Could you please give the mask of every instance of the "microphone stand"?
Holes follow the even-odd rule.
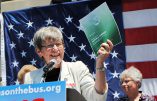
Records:
[[[47,75],[48,71],[45,72],[44,70],[45,66],[43,69],[44,72],[42,76],[41,81],[40,83],[44,83]]]

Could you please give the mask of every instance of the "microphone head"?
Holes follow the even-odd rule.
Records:
[[[43,69],[44,72],[47,72],[53,69],[55,67],[52,65],[56,64],[57,61],[55,59],[51,59],[50,61]]]
[[[44,73],[42,77],[44,77],[45,79],[47,72],[51,71],[53,68],[56,68],[52,65],[56,64],[57,61],[55,59],[51,59],[49,64],[44,67],[43,69]]]
[[[57,61],[55,59],[51,59],[48,65],[47,64],[47,69],[48,67],[50,71],[53,67],[54,69],[54,65],[55,65]]]
[[[57,60],[56,62],[56,59],[51,59],[49,64],[52,63],[56,64]]]

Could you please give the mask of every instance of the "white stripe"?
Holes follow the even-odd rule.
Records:
[[[126,48],[126,62],[137,62],[152,61],[157,61],[157,43],[155,44],[151,44],[137,45],[132,45],[124,47]]]
[[[0,14],[1,18],[1,66],[0,70],[1,68],[0,72],[1,70],[1,75],[0,75],[2,78],[2,85],[6,85],[6,66],[5,55],[4,42],[4,37],[3,24],[3,18],[2,14]]]
[[[124,28],[133,28],[144,27],[153,26],[157,26],[157,9],[144,9],[146,10],[141,10],[131,11],[123,12],[123,18],[124,24]]]
[[[150,79],[143,79],[142,84],[142,85],[141,89],[144,94],[152,95],[153,96],[157,96],[157,78],[154,78]]]

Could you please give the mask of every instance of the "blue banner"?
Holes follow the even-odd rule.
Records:
[[[37,84],[31,84],[19,85],[7,86],[1,87],[0,92],[0,101],[66,101],[66,91],[65,82],[63,81],[59,81],[61,82],[49,82]]]

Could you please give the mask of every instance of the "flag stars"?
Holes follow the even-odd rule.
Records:
[[[85,50],[86,45],[83,45],[83,42],[81,46],[78,47],[80,47],[80,51]]]
[[[73,18],[69,16],[68,17],[67,19],[66,17],[66,21],[67,23],[72,22],[72,20]]]
[[[16,59],[13,63],[14,68],[15,67],[18,67],[19,62],[17,62]]]
[[[34,60],[30,61],[32,65],[36,65],[37,60],[33,59]]]
[[[115,52],[115,49],[114,52],[110,53],[112,56],[112,58],[116,57],[117,58],[118,53]]]
[[[74,53],[72,57],[69,57],[73,60],[71,61],[76,61],[77,56],[74,56]]]
[[[119,94],[116,90],[113,94],[114,98],[119,98],[120,92]]]
[[[72,35],[69,37],[67,38],[71,41],[69,42],[74,42],[75,37],[73,37]]]
[[[15,45],[17,45],[13,42],[10,44],[11,48],[11,49],[16,48]]]
[[[77,26],[77,27],[80,32],[83,28],[81,26]]]
[[[33,22],[28,21],[30,22],[26,23],[27,24],[27,28],[32,27]]]
[[[118,75],[121,73],[117,73],[115,70],[114,73],[110,73],[113,75],[113,78],[118,78]]]
[[[60,26],[59,29],[61,32],[62,33],[63,33],[63,29],[65,29]]]
[[[17,79],[15,82],[16,85],[20,85],[20,83]]]
[[[90,54],[91,59],[95,59],[96,57],[94,53],[92,51],[92,54]]]
[[[11,25],[8,25],[9,30],[13,29],[14,25],[10,24]]]
[[[28,53],[23,50],[21,53],[23,59],[23,57],[26,57],[26,53]]]
[[[33,41],[32,39],[29,43],[28,41],[29,45],[29,47],[34,46]]]
[[[18,38],[19,40],[22,36],[23,39],[24,32],[23,34],[20,30],[20,33],[18,34]]]
[[[107,65],[109,65],[109,63],[104,62],[104,66],[107,70]]]
[[[47,21],[46,19],[47,25],[47,26],[50,25],[52,25],[53,20],[49,18],[48,19]]]

